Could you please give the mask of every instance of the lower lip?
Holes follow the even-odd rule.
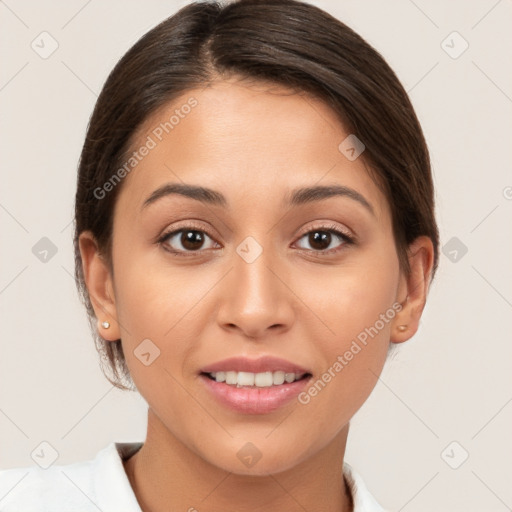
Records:
[[[274,411],[288,403],[298,396],[305,387],[311,378],[311,376],[302,379],[291,383],[287,383],[277,386],[272,386],[260,388],[252,387],[238,387],[221,382],[217,382],[202,374],[200,376],[207,387],[220,403],[241,413],[250,414],[265,414]]]

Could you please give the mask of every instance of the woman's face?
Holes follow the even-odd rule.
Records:
[[[163,438],[177,440],[209,463],[237,474],[262,474],[283,471],[309,458],[345,433],[349,421],[370,394],[382,369],[397,320],[395,315],[406,296],[393,237],[390,210],[382,193],[369,176],[353,142],[332,111],[320,101],[285,90],[225,81],[202,90],[191,90],[149,118],[138,133],[133,149],[138,151],[137,162],[123,181],[114,214],[112,308],[111,329],[102,333],[120,339],[133,380],[151,409],[152,429]],[[210,379],[201,372],[216,363],[235,356],[253,361],[268,356],[282,359],[310,374],[295,384],[248,390]],[[193,198],[176,192],[163,195],[146,202],[158,189],[169,184],[212,189]],[[255,368],[237,363],[221,363],[221,370],[232,371]],[[323,191],[296,192],[311,187],[338,187],[338,194]],[[256,373],[278,369],[266,361]],[[280,374],[270,374],[279,383]],[[256,456],[254,464],[245,456]]]

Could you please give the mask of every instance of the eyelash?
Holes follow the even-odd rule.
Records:
[[[335,225],[325,225],[323,226],[316,227],[302,234],[298,240],[314,232],[325,232],[333,234],[341,239],[343,243],[338,247],[334,249],[324,250],[319,250],[299,249],[305,251],[310,251],[321,255],[324,254],[334,254],[343,249],[343,247],[354,244],[355,238],[342,231]],[[179,233],[189,231],[196,231],[205,234],[210,238],[214,240],[210,234],[202,228],[192,224],[187,225],[163,234],[156,242],[158,244],[174,256],[181,257],[188,257],[204,251],[200,249],[196,251],[176,251],[168,248],[165,243],[168,239]]]

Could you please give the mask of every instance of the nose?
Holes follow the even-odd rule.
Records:
[[[224,287],[219,291],[222,297],[220,307],[218,311],[218,323],[225,330],[238,332],[249,338],[263,338],[271,331],[273,336],[278,332],[284,332],[290,328],[294,320],[294,312],[293,301],[295,296],[290,287],[290,277],[283,264],[279,264],[277,257],[273,255],[271,250],[264,248],[257,258],[253,260],[250,256],[250,252],[257,249],[250,245],[249,257],[242,250],[233,253],[233,266],[224,280]]]

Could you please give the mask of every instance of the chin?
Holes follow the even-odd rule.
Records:
[[[202,456],[212,464],[235,475],[246,476],[267,476],[270,474],[276,474],[290,469],[299,464],[305,455],[297,452],[297,448],[292,446],[290,448],[294,453],[286,453],[285,450],[269,446],[260,450],[256,449],[253,445],[246,443],[240,448],[221,448],[223,454],[222,458],[212,453],[213,459],[208,453]]]

